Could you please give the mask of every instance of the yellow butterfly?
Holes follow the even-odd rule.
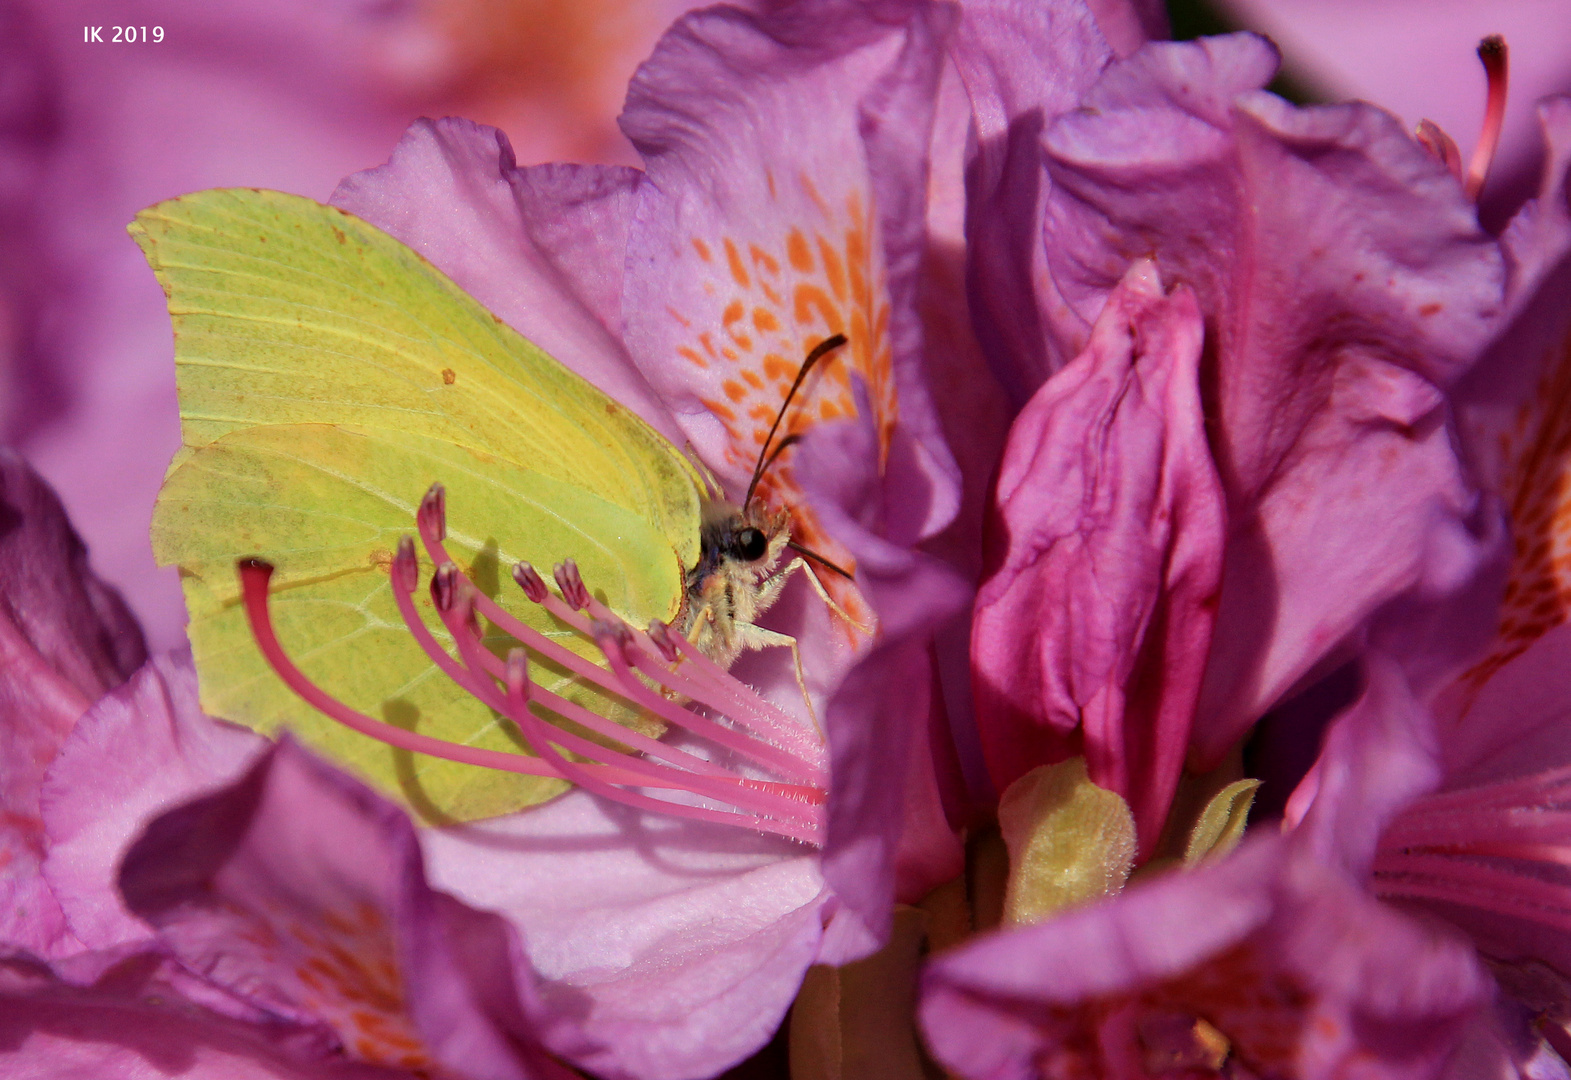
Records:
[[[295,196],[248,189],[199,192],[148,208],[129,227],[165,289],[175,329],[183,440],[159,498],[151,534],[156,557],[180,568],[205,709],[270,732],[286,724],[307,741],[403,799],[429,820],[466,820],[505,812],[555,795],[565,786],[560,779],[516,775],[413,754],[365,739],[305,705],[278,678],[252,641],[233,567],[236,555],[258,555],[274,565],[272,612],[280,635],[302,669],[349,705],[392,724],[477,748],[517,752],[517,729],[442,675],[407,631],[388,577],[400,536],[409,532],[424,493],[439,482],[456,509],[448,546],[480,591],[526,625],[586,657],[595,647],[503,583],[502,566],[575,560],[600,601],[632,625],[669,621],[724,666],[742,649],[791,641],[754,625],[801,559],[782,564],[791,541],[789,513],[764,511],[753,490],[772,459],[767,439],[743,505],[727,504],[687,457],[648,424],[521,337],[410,248],[351,214]],[[648,736],[662,728],[559,666],[545,663],[535,679]],[[482,640],[497,656],[514,640],[492,624]],[[846,339],[837,335],[818,343],[800,375]]]

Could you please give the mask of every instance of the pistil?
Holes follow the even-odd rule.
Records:
[[[1463,191],[1470,200],[1476,201],[1483,187],[1498,145],[1505,114],[1508,78],[1508,53],[1505,41],[1500,35],[1491,35],[1480,42],[1477,51],[1486,73],[1488,87],[1485,116],[1478,140],[1468,167]]]

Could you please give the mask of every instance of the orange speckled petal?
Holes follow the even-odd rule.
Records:
[[[514,987],[522,950],[501,918],[474,911],[428,888],[413,827],[402,811],[286,738],[237,782],[157,818],[126,857],[120,882],[129,908],[159,929],[163,939],[186,965],[253,1006],[318,1033],[325,1050],[338,1049],[351,1060],[405,1069],[563,1080],[573,1075],[539,1049],[531,1021],[542,1017],[531,986]]]
[[[909,22],[877,22],[850,10],[830,17],[834,26],[814,25],[812,51],[801,49],[790,21],[711,11],[679,22],[633,82],[623,125],[647,160],[649,180],[640,190],[623,295],[629,348],[655,388],[672,406],[690,440],[734,497],[740,497],[796,372],[810,349],[834,333],[845,333],[850,343],[812,373],[780,427],[780,438],[856,414],[852,375],[865,381],[880,434],[880,466],[895,423],[914,425],[937,471],[953,470],[914,367],[919,345],[913,298],[925,199],[925,133],[931,126],[941,31],[931,13],[914,5]],[[792,510],[794,539],[851,570],[848,551],[827,534],[804,501],[792,451],[787,451],[758,485],[764,505]],[[867,612],[846,579],[820,569],[818,577],[855,619]],[[953,514],[952,498],[931,508],[929,533]]]

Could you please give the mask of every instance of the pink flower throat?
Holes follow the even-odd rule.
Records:
[[[436,568],[429,585],[435,609],[457,648],[457,658],[441,646],[418,614],[413,597],[420,573],[413,537],[402,536],[390,572],[394,595],[407,628],[433,662],[464,690],[515,725],[534,756],[476,748],[410,731],[349,708],[308,679],[282,649],[270,620],[268,597],[273,566],[259,559],[241,559],[238,565],[247,615],[258,646],[279,677],[312,707],[355,731],[395,747],[453,761],[522,774],[558,778],[624,805],[775,834],[821,846],[828,768],[823,745],[791,717],[769,704],[657,619],[645,633],[632,628],[592,596],[570,560],[554,568],[559,599],[528,563],[518,563],[511,574],[529,599],[599,647],[608,665],[603,667],[563,647],[512,616],[479,590],[446,553],[445,489],[438,482],[425,495],[416,517],[421,542]],[[710,759],[639,733],[538,685],[530,679],[528,650],[671,726],[699,736],[723,754]],[[483,646],[478,619],[481,615],[523,644],[501,660]],[[612,749],[546,722],[530,706],[547,709],[629,749]],[[640,788],[698,796],[698,803],[655,797]],[[763,771],[776,779],[742,774],[742,764]]]

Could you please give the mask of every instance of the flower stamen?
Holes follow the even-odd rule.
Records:
[[[1376,892],[1385,897],[1444,902],[1535,922],[1563,931],[1571,929],[1571,885],[1561,883],[1563,875],[1545,873],[1548,866],[1571,867],[1571,769],[1561,768],[1530,776],[1423,797],[1403,812],[1382,835],[1373,868]]]
[[[414,606],[420,571],[413,537],[403,537],[389,570],[395,601],[409,631],[432,662],[467,693],[515,725],[532,755],[476,748],[413,732],[353,710],[310,681],[284,652],[271,623],[268,600],[272,567],[261,560],[242,560],[239,567],[248,618],[263,655],[285,683],[318,711],[362,734],[405,750],[483,767],[566,780],[604,798],[638,808],[766,832],[813,844],[821,843],[827,767],[823,747],[794,722],[656,620],[647,634],[633,629],[592,596],[571,560],[556,567],[559,599],[528,563],[515,566],[513,576],[528,599],[601,648],[607,667],[591,662],[507,613],[469,581],[446,551],[445,491],[438,483],[424,496],[417,514],[418,535],[436,567],[429,586],[433,606],[453,642],[456,657],[439,643]],[[503,661],[483,645],[480,616],[577,679],[774,774],[779,780],[741,774],[736,768],[632,730],[531,680],[527,651],[515,647]],[[610,747],[557,726],[534,712],[541,708],[613,742]],[[733,809],[654,797],[631,788],[684,792]]]
[[[1480,42],[1477,51],[1486,73],[1488,87],[1485,116],[1474,152],[1470,161],[1464,186],[1464,194],[1471,200],[1476,200],[1483,187],[1499,143],[1505,113],[1508,79],[1508,52],[1503,36],[1489,35]]]

